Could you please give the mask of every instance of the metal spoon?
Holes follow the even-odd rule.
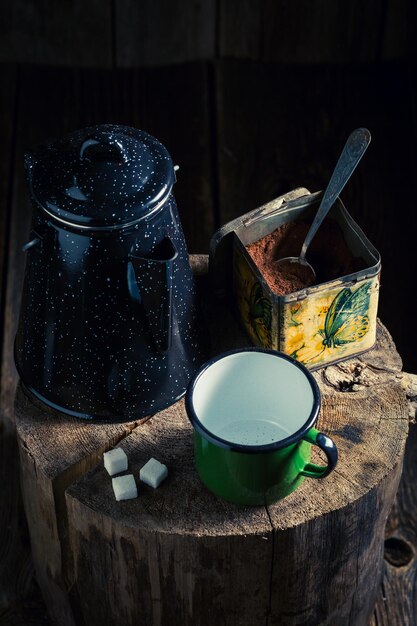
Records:
[[[288,273],[295,274],[307,286],[314,284],[316,280],[316,274],[313,268],[305,258],[307,250],[318,229],[344,187],[367,148],[371,140],[370,132],[365,128],[358,128],[349,135],[323,196],[315,217],[305,238],[299,257],[285,257],[276,261],[276,266]]]

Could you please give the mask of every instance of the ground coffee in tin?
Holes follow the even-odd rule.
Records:
[[[307,221],[294,221],[282,225],[267,235],[257,241],[247,245],[246,249],[258,267],[272,291],[278,295],[285,295],[299,290],[311,284],[308,280],[310,274],[304,273],[302,267],[279,266],[275,261],[288,256],[298,256],[310,225]],[[346,244],[341,228],[335,220],[329,218],[324,221],[309,247],[307,259],[315,269],[317,279],[316,284],[323,283],[360,270],[366,267],[365,261],[359,257],[354,257]]]

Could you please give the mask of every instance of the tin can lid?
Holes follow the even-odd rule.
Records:
[[[170,194],[175,178],[173,163],[167,150],[156,138],[141,130],[121,125],[99,125],[78,130],[60,139],[45,143],[26,155],[26,164],[32,196],[45,212],[60,222],[82,229],[106,229],[123,228],[153,214],[163,205]]]

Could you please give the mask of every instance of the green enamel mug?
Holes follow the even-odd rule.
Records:
[[[187,413],[194,430],[194,448],[196,468],[203,483],[216,495],[228,501],[246,505],[269,504],[285,497],[295,490],[306,477],[320,479],[328,476],[337,464],[337,447],[330,437],[314,428],[320,409],[320,391],[314,378],[302,364],[280,352],[256,348],[245,348],[224,353],[205,363],[195,374],[188,387],[185,400]],[[316,445],[326,454],[326,466],[310,463],[311,445]]]

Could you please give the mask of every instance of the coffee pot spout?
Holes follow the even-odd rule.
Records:
[[[173,320],[172,303],[172,292],[173,264],[178,254],[176,249],[170,238],[166,236],[155,248],[152,252],[144,256],[139,256],[133,252],[129,255],[129,259],[133,266],[141,300],[149,330],[152,336],[157,351],[164,354],[170,350],[172,342],[172,324]]]

